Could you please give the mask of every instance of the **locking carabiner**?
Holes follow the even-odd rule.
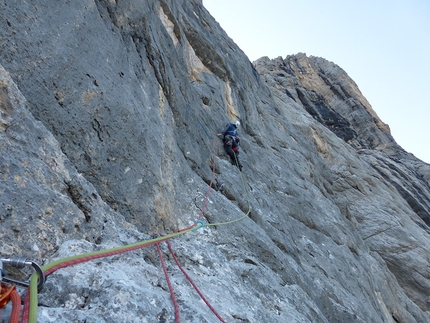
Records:
[[[33,261],[31,261],[23,257],[15,257],[10,259],[6,258],[0,258],[0,267],[2,270],[2,263],[7,264],[16,268],[21,269],[27,266],[32,266],[36,272],[38,276],[38,290],[41,290],[46,280],[43,270],[40,265]],[[21,286],[28,287],[30,282],[25,282],[11,278],[7,276],[2,277],[2,279],[7,282],[13,283]]]

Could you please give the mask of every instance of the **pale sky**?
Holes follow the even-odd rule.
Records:
[[[203,0],[203,4],[220,25],[253,62],[264,55],[270,58],[283,57],[301,52],[311,56],[318,56],[333,62],[342,68],[356,83],[382,121],[390,126],[391,132],[397,143],[423,161],[430,163],[430,75],[430,0],[266,0],[262,1],[248,0]]]

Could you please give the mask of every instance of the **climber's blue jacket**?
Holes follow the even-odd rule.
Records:
[[[225,130],[222,134],[224,140],[227,135],[228,135],[234,138],[239,136],[235,125],[231,123],[230,123],[226,125],[226,129]]]

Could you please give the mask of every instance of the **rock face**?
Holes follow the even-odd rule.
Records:
[[[389,127],[380,120],[358,88],[341,68],[323,59],[299,54],[277,59],[262,58],[251,64],[245,55],[213,19],[199,0],[148,1],[74,0],[55,6],[48,0],[26,1],[0,1],[0,257],[26,256],[43,265],[57,259],[152,239],[151,235],[170,234],[192,225],[199,217],[208,226],[170,239],[175,256],[225,322],[430,322],[430,278],[428,250],[430,246],[430,166],[404,151],[390,135]],[[39,295],[38,322],[173,322],[175,311],[156,245],[142,249],[63,268],[50,275]],[[198,295],[176,265],[165,241],[159,244],[175,294],[182,322],[215,322],[220,321]],[[235,118],[240,119],[242,174],[231,165],[216,134]],[[9,276],[27,280],[32,271],[5,267]],[[208,187],[214,177],[225,185],[224,192]]]

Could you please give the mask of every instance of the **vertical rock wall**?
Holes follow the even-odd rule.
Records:
[[[24,255],[44,264],[64,257],[150,239],[150,235],[174,233],[192,224],[201,214],[206,224],[215,224],[170,241],[180,261],[226,322],[428,322],[429,260],[427,256],[430,211],[429,166],[401,149],[353,82],[341,68],[325,60],[300,54],[272,60],[264,57],[252,64],[198,1],[126,1],[90,0],[68,1],[54,6],[48,1],[0,1],[0,170],[0,256]],[[62,269],[49,277],[40,296],[38,321],[159,322],[174,321],[174,311],[155,246],[129,253]],[[190,288],[162,243],[183,320],[191,322],[216,322],[217,318]],[[215,134],[236,118],[240,119],[242,174],[231,164]],[[216,180],[225,183],[224,193],[209,188],[214,168]],[[26,279],[31,272],[8,268],[8,274]],[[246,216],[241,222],[219,225]]]

